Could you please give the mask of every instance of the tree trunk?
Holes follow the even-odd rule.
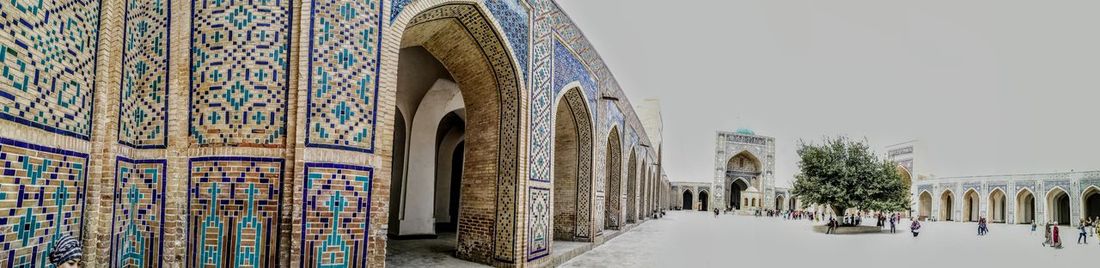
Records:
[[[834,215],[835,213],[836,217],[843,217],[847,208],[846,207],[842,207],[832,206],[833,205],[829,206],[834,210]]]

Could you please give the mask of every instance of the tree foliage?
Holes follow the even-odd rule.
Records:
[[[800,142],[797,152],[800,158],[799,165],[801,172],[796,177],[793,193],[807,203],[812,204],[829,205],[837,215],[842,215],[847,208],[856,208],[860,210],[891,211],[908,210],[910,206],[908,185],[904,184],[894,162],[877,157],[864,142],[851,140],[845,137],[827,138],[823,144],[817,145]]]

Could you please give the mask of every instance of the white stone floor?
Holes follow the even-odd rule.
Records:
[[[1020,225],[990,224],[990,234],[983,237],[976,236],[976,223],[936,222],[923,223],[921,235],[914,239],[909,232],[907,219],[897,234],[825,235],[811,232],[811,222],[744,216],[722,215],[718,218],[706,212],[684,212],[674,211],[664,218],[646,222],[634,229],[564,264],[563,267],[762,267],[757,265],[772,267],[866,267],[870,264],[886,267],[1048,267],[1093,266],[1100,258],[1100,245],[1095,237],[1091,237],[1088,245],[1076,245],[1077,230],[1063,225],[1062,236],[1065,248],[1059,250],[1040,246],[1043,239],[1041,231],[1031,234],[1028,226]]]

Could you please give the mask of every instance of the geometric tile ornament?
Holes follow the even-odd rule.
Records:
[[[163,263],[165,188],[166,160],[132,160],[118,156],[116,163],[117,168],[115,180],[110,253],[111,267],[161,267]]]
[[[306,177],[303,196],[301,267],[368,267],[367,249],[369,226],[372,168],[359,166],[323,163],[306,163],[305,170]]]
[[[530,261],[549,255],[550,237],[549,230],[550,222],[549,218],[551,204],[550,203],[551,196],[550,189],[531,186],[529,189],[528,202],[531,209],[528,216],[528,225],[529,233],[527,244],[527,260]]]
[[[288,67],[291,16],[289,0],[260,0],[250,1],[228,0],[193,0],[192,5],[190,101],[189,128],[191,144],[203,146],[284,147],[287,117]]]
[[[0,267],[45,267],[48,263],[48,254],[61,235],[67,235],[78,239],[82,237],[81,228],[85,196],[84,187],[86,178],[87,154],[35,145],[0,137]]]
[[[598,88],[594,77],[583,62],[579,60],[573,52],[557,38],[553,38],[554,49],[553,50],[553,88],[555,97],[561,90],[569,90],[565,86],[573,82],[579,82],[585,94],[585,99],[588,107],[594,107]]]
[[[74,1],[43,0],[39,1],[6,1],[0,8],[0,53],[0,118],[55,133],[87,140],[90,136],[95,75],[95,62],[98,40],[100,1]]]
[[[319,147],[367,152],[372,152],[375,126],[378,82],[381,33],[381,0],[356,1],[339,0],[335,1],[312,1],[311,10],[310,41],[308,71],[308,108],[306,146]]]
[[[278,267],[278,254],[279,217],[281,209],[282,178],[284,163],[283,159],[251,157],[201,157],[189,159],[189,171],[187,249],[186,267]]]
[[[529,180],[547,183],[551,181],[551,129],[553,122],[551,113],[554,95],[552,87],[552,35],[550,16],[554,3],[550,0],[532,0],[534,15],[531,33],[531,54],[529,105],[529,159],[527,163]],[[526,259],[530,261],[549,255],[550,203],[549,189],[543,189],[532,186],[528,189],[527,204],[528,222],[527,247],[525,251]]]
[[[532,63],[531,87],[529,96],[530,104],[530,157],[528,162],[529,180],[550,183],[551,173],[551,149],[552,106],[556,90],[552,89],[553,48],[549,16],[553,2],[548,0],[534,0],[536,16],[533,24]]]
[[[164,0],[126,0],[125,25],[122,57],[123,65],[120,93],[119,136],[119,143],[137,148],[165,148],[167,139],[167,103],[169,24],[170,5]]]
[[[515,64],[511,56],[501,42],[498,34],[494,32],[487,18],[475,4],[457,3],[435,7],[425,10],[410,20],[407,27],[413,27],[428,22],[444,19],[454,19],[470,33],[473,39],[482,51],[486,61],[491,65],[492,75],[496,78],[499,100],[500,124],[496,176],[496,207],[492,230],[494,241],[493,258],[499,261],[511,262],[516,258],[515,253],[516,230],[517,202],[519,162],[520,104],[520,75],[515,72]]]

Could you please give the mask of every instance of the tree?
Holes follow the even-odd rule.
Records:
[[[799,165],[801,172],[796,176],[793,193],[807,203],[829,205],[837,215],[842,215],[849,207],[861,210],[894,211],[908,210],[910,206],[908,185],[904,184],[894,162],[877,157],[864,142],[853,141],[845,137],[827,138],[823,144],[817,145],[800,142],[797,152],[800,158]]]

